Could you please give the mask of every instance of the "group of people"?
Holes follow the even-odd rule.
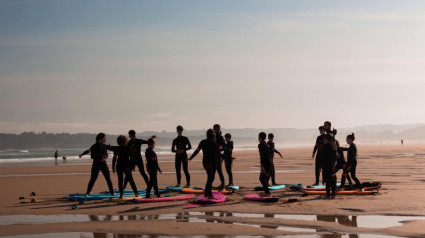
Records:
[[[125,186],[129,183],[136,197],[138,196],[138,191],[131,172],[137,167],[147,186],[146,198],[150,198],[152,188],[156,196],[160,198],[158,187],[157,174],[163,172],[159,166],[157,156],[154,150],[156,135],[147,140],[137,139],[135,130],[129,130],[129,139],[121,134],[117,139],[118,146],[113,146],[106,144],[107,139],[105,133],[99,133],[96,137],[96,143],[82,153],[80,157],[90,153],[93,160],[90,180],[85,194],[89,196],[100,171],[104,176],[111,194],[115,194],[111,180],[108,166],[106,162],[109,150],[113,152],[112,172],[117,174],[120,196],[123,197]],[[207,180],[204,191],[206,197],[213,198],[212,187],[217,172],[220,180],[219,190],[225,188],[225,180],[222,168],[223,161],[227,172],[229,182],[227,187],[233,186],[232,164],[234,159],[232,155],[234,147],[231,134],[227,133],[223,137],[220,125],[216,123],[212,129],[208,129],[206,133],[206,139],[202,140],[192,155],[188,158],[187,151],[193,149],[188,137],[183,136],[183,126],[177,126],[177,138],[173,139],[171,151],[175,154],[175,164],[177,183],[176,187],[181,187],[181,170],[182,166],[186,179],[186,187],[190,187],[191,182],[188,163],[196,157],[202,149],[203,155],[202,163],[207,175]],[[347,178],[351,185],[350,175],[359,187],[360,183],[356,176],[356,164],[357,150],[354,142],[355,138],[354,134],[347,135],[347,143],[351,146],[347,149],[339,146],[339,142],[335,140],[336,130],[331,130],[331,123],[327,121],[319,128],[320,132],[313,153],[313,158],[316,157],[316,181],[315,185],[319,185],[320,172],[322,172],[322,183],[325,183],[328,197],[335,197],[336,183],[336,173],[342,169],[341,187],[343,188]],[[276,150],[274,142],[274,134],[262,132],[258,135],[261,170],[259,179],[263,187],[266,197],[271,195],[269,188],[271,179],[272,185],[276,185],[274,159],[276,153],[282,158],[282,154]],[[147,173],[145,171],[141,150],[142,144],[147,144],[148,147],[145,152]],[[348,151],[348,162],[344,157],[344,151]],[[330,192],[332,188],[332,196]]]

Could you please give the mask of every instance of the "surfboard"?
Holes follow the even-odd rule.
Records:
[[[193,199],[195,195],[193,194],[184,194],[175,196],[168,197],[164,196],[159,198],[148,198],[150,199],[143,198],[139,198],[135,200],[140,203],[148,203],[165,202],[175,201],[188,200]]]
[[[166,191],[181,192],[183,188],[183,187],[168,186],[166,187]]]
[[[363,191],[365,190],[355,189],[357,190],[343,191],[338,191],[337,190],[336,195],[371,195],[379,193],[379,191],[377,190]],[[326,195],[326,191],[311,191],[301,190],[304,194],[313,195]]]
[[[204,189],[202,188],[183,188],[182,191],[182,193],[191,194],[202,194],[204,193]],[[220,191],[216,190],[212,190],[213,194],[214,192],[219,193],[217,192],[224,194],[228,194],[233,193],[233,191],[227,190],[222,190]]]
[[[326,186],[324,185],[305,186],[302,184],[295,184],[290,186],[290,189],[295,190],[308,189],[306,188],[315,189],[326,189]],[[339,186],[342,184],[338,183],[337,182],[337,186]]]
[[[277,190],[284,189],[286,186],[282,184],[283,185],[275,185],[269,186],[269,189],[272,190]],[[254,190],[259,191],[263,191],[263,187],[262,186],[258,186],[254,188],[256,189]]]
[[[244,196],[244,199],[248,201],[264,202],[268,202],[273,203],[278,202],[280,198],[278,197],[265,197],[261,196],[258,194],[248,194]]]
[[[302,190],[317,191],[322,191],[326,189],[326,185],[315,185],[313,186],[301,186],[303,187],[297,190],[299,190],[304,189]],[[338,187],[342,184],[338,183],[335,185]]]
[[[230,185],[232,186],[226,186],[229,188],[235,190],[239,190],[240,188],[241,187],[234,185]]]
[[[118,194],[117,192],[116,195],[106,194],[99,193],[97,194],[92,194],[86,197],[84,194],[73,194],[69,196],[64,197],[64,199],[71,200],[97,200],[110,199],[119,198],[120,196],[119,192]],[[124,193],[124,197],[134,197],[134,193],[132,192],[130,193]],[[146,194],[146,190],[139,190],[139,194],[140,196],[144,196]],[[167,191],[165,190],[159,190],[160,193],[164,193]],[[150,193],[152,194],[155,192],[153,191]]]
[[[209,199],[209,198],[204,196],[204,195],[199,196],[194,202],[196,204],[211,204],[222,203],[226,201],[226,196],[223,194],[219,192],[214,192],[212,193],[215,198],[216,199]]]

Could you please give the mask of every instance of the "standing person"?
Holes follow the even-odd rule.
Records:
[[[335,143],[337,148],[337,162],[335,172],[336,173],[340,170],[342,169],[343,171],[341,178],[341,185],[344,184],[345,184],[345,180],[347,179],[351,187],[352,183],[351,179],[349,173],[349,172],[347,169],[347,161],[346,161],[344,156],[343,149],[340,145],[339,141],[335,139]],[[341,186],[341,190],[344,190],[344,188],[345,187]]]
[[[319,129],[319,133],[321,134],[317,137],[315,146],[314,147],[312,158],[314,158],[316,155],[315,162],[315,174],[316,182],[312,185],[314,186],[319,185],[319,181],[321,169],[322,159],[322,152],[324,141],[324,135],[326,134],[326,130],[324,126],[320,126]],[[322,185],[324,181],[323,173],[322,174]]]
[[[274,136],[274,134],[273,133],[269,133],[268,136],[268,140],[267,145],[269,146],[271,159],[272,164],[271,175],[272,185],[277,185],[275,178],[275,173],[274,158],[274,154],[277,153],[283,160],[283,157],[281,153],[275,149]]]
[[[332,123],[329,121],[325,121],[323,126],[324,126],[325,129],[327,134],[331,134],[332,136],[336,136],[337,132],[337,130],[333,128],[332,127]]]
[[[337,153],[336,148],[333,137],[329,134],[326,134],[324,137],[323,153],[322,164],[323,173],[326,185],[326,192],[327,198],[335,198],[336,186],[336,178],[335,169]],[[331,193],[331,188],[332,190],[332,196]]]
[[[137,139],[136,137],[136,133],[133,129],[128,132],[130,139],[127,144],[130,150],[131,154],[131,158],[133,166],[132,171],[136,165],[137,166],[141,175],[143,178],[147,186],[149,186],[149,179],[145,171],[144,166],[144,165],[141,153],[141,147],[143,144],[147,144],[147,141],[142,139]],[[124,186],[124,188],[125,188],[128,182],[126,179]]]
[[[347,169],[350,173],[351,177],[355,182],[357,187],[361,188],[361,184],[359,180],[356,176],[357,158],[357,148],[355,144],[354,143],[355,138],[355,134],[353,133],[349,135],[347,135],[346,140],[347,144],[349,144],[349,148],[343,148],[344,151],[347,151]],[[341,184],[342,188],[344,184]]]
[[[226,133],[225,136],[225,141],[226,141],[224,153],[225,166],[229,179],[229,184],[226,186],[233,186],[233,180],[232,167],[233,159],[232,155],[234,146],[233,143],[233,141],[231,139],[232,137],[230,133]]]
[[[55,165],[58,165],[58,159],[59,153],[58,155],[58,150],[56,150],[54,154],[55,161]]]
[[[154,188],[155,194],[158,198],[162,196],[160,194],[159,192],[157,178],[157,174],[159,171],[162,175],[162,171],[159,166],[157,156],[153,149],[155,148],[155,140],[151,138],[147,140],[148,144],[148,148],[147,148],[145,153],[147,164],[146,166],[150,177],[150,179],[147,190],[146,191],[146,198],[150,198],[152,187]]]
[[[195,151],[188,160],[190,161],[198,155],[202,149],[203,155],[203,166],[207,174],[207,180],[204,191],[204,195],[210,199],[214,199],[212,192],[212,185],[214,181],[215,177],[217,161],[217,158],[221,156],[221,154],[217,146],[216,141],[216,135],[213,129],[208,129],[206,135],[207,138],[201,141]]]
[[[126,180],[129,181],[135,196],[138,197],[139,195],[138,191],[132,176],[132,166],[130,158],[130,150],[127,145],[128,141],[127,137],[121,134],[117,139],[117,144],[120,146],[112,146],[111,148],[114,152],[114,156],[112,164],[113,173],[117,172],[118,179],[118,183],[120,194],[121,200],[124,196],[124,174]]]
[[[93,187],[98,177],[99,171],[104,175],[106,181],[111,195],[115,195],[115,194],[111,180],[108,166],[106,160],[108,157],[108,147],[109,146],[105,145],[107,139],[105,133],[99,133],[96,137],[96,143],[91,146],[90,148],[79,155],[80,158],[86,154],[90,153],[93,160],[91,171],[91,177],[87,188],[86,197],[90,194]]]
[[[260,158],[261,170],[259,179],[262,185],[266,195],[271,196],[270,189],[269,191],[268,185],[268,181],[269,181],[272,168],[272,163],[270,154],[270,150],[266,142],[266,140],[267,134],[264,132],[260,132],[258,138],[259,143],[258,146]]]
[[[401,139],[401,145],[404,146],[404,141],[405,140]]]
[[[220,185],[218,188],[219,189],[223,189],[225,186],[225,182],[223,173],[222,168],[222,163],[223,161],[222,156],[223,158],[222,153],[225,149],[225,140],[223,136],[222,137],[221,127],[219,124],[215,124],[213,127],[213,129],[216,135],[216,143],[221,155],[218,158],[217,156],[216,164],[217,162],[216,169],[220,179],[221,184]]]
[[[183,127],[179,125],[176,129],[177,131],[178,137],[173,140],[172,145],[172,149],[171,149],[173,153],[176,153],[175,158],[175,165],[177,181],[177,185],[174,187],[180,187],[181,181],[181,168],[183,164],[183,170],[185,174],[186,180],[186,186],[184,187],[190,187],[190,175],[188,169],[188,160],[187,151],[191,149],[192,147],[190,142],[188,138],[182,135],[183,131]]]

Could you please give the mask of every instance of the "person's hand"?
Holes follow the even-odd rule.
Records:
[[[283,157],[284,156],[280,155],[280,158],[283,159]]]
[[[162,174],[162,172],[163,171],[159,170],[160,174]]]

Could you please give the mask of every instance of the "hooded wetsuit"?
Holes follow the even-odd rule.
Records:
[[[176,153],[175,158],[175,165],[177,180],[177,184],[181,184],[181,168],[183,164],[183,170],[185,174],[186,180],[186,186],[190,186],[190,175],[188,169],[188,160],[187,151],[191,149],[191,144],[188,138],[184,136],[180,136],[176,138],[175,138],[172,143],[172,152]]]

